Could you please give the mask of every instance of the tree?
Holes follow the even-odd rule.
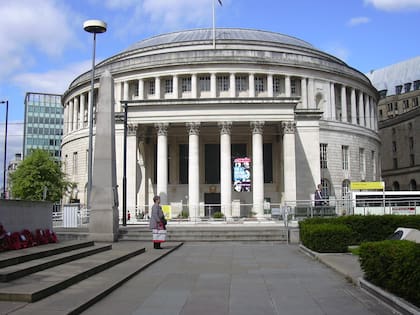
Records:
[[[10,175],[13,197],[26,200],[46,200],[56,202],[60,200],[70,184],[65,178],[65,174],[61,170],[59,163],[52,158],[47,151],[36,149],[20,163],[16,170]]]

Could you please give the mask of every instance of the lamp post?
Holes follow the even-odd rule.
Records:
[[[89,127],[89,131],[88,138],[89,136],[88,153],[88,172],[87,195],[87,199],[86,201],[87,209],[90,209],[90,198],[92,186],[92,179],[93,157],[93,120],[94,86],[95,58],[96,42],[96,34],[106,32],[107,28],[107,24],[100,20],[88,20],[83,23],[83,27],[85,31],[93,34],[93,55],[92,59],[91,82],[91,91],[89,111],[89,119],[88,123]]]
[[[4,101],[0,101],[0,104],[6,104],[5,124],[5,132],[4,147],[3,174],[3,199],[6,199],[6,172],[7,146],[7,139],[8,119],[8,100]]]

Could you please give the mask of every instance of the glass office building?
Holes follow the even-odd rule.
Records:
[[[61,95],[55,94],[38,93],[32,92],[27,92],[25,98],[25,113],[24,128],[23,151],[23,157],[25,158],[33,149],[42,149],[47,151],[58,160],[60,160],[61,154],[61,142],[63,131],[63,107],[61,103]]]

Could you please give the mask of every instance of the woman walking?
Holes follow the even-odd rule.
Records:
[[[160,205],[160,196],[155,195],[153,199],[154,203],[151,213],[150,221],[149,225],[150,229],[152,229],[154,249],[162,249],[160,244],[166,240],[166,220],[163,213],[162,208]]]

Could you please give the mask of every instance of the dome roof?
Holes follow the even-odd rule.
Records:
[[[312,45],[302,40],[289,36],[283,34],[266,31],[248,29],[228,28],[216,28],[216,41],[225,40],[261,41],[274,43],[298,46],[306,48],[315,49]],[[213,41],[213,29],[209,28],[207,29],[199,29],[176,32],[155,36],[138,42],[128,48],[126,51],[151,47],[155,46],[172,44],[195,41]]]

